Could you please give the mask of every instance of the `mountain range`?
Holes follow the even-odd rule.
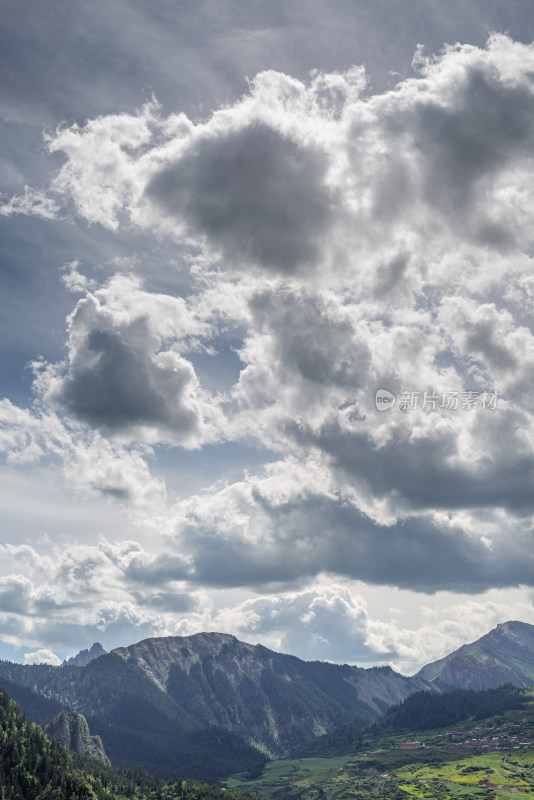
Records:
[[[415,677],[404,677],[388,667],[363,668],[315,661],[303,661],[294,656],[277,653],[261,645],[248,645],[227,634],[203,633],[187,637],[153,638],[86,660],[103,648],[96,644],[80,656],[85,666],[75,657],[60,667],[0,662],[0,685],[7,689],[30,719],[46,724],[62,709],[85,715],[89,727],[86,736],[99,736],[112,763],[142,766],[167,778],[188,776],[215,779],[233,772],[258,772],[268,757],[282,756],[342,727],[354,723],[364,726],[417,692],[439,693],[456,687],[487,689],[507,682],[519,686],[534,685],[534,626],[511,621],[499,626],[486,636],[421,669]]]
[[[360,715],[369,720],[378,718],[388,707],[429,684],[419,679],[403,677],[388,667],[366,669],[345,665],[303,661],[293,656],[280,654],[259,645],[248,645],[227,634],[207,633],[186,637],[153,638],[103,655],[84,666],[23,665],[0,661],[0,683],[9,682],[9,691],[31,719],[34,705],[44,696],[48,701],[85,715],[92,735],[99,735],[111,762],[142,766],[170,778],[186,775],[213,779],[232,771],[260,769],[268,756],[281,754]],[[24,695],[12,687],[23,687]]]

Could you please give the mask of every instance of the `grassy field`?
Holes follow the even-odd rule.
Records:
[[[423,759],[422,754],[394,752],[332,758],[313,758],[276,761],[268,764],[261,777],[248,782],[244,775],[236,775],[226,781],[228,787],[246,789],[268,800],[362,800],[380,798],[387,800],[478,800],[534,800],[534,749],[519,752],[495,752],[459,757],[446,752],[436,755],[430,764],[428,753]]]
[[[410,795],[421,798],[440,796],[452,797],[480,795],[485,796],[491,795],[499,798],[524,797],[531,797],[531,791],[534,787],[528,768],[534,767],[534,751],[529,751],[521,754],[522,766],[510,763],[508,757],[496,752],[461,759],[436,766],[414,765],[398,770],[396,774],[400,787]],[[486,782],[489,786],[479,786]]]
[[[298,758],[274,761],[267,765],[261,776],[249,781],[245,774],[235,775],[225,781],[228,788],[240,788],[256,794],[265,800],[534,800],[534,749],[516,749],[517,742],[530,741],[534,725],[534,702],[523,707],[506,710],[486,718],[472,717],[442,728],[422,729],[369,728],[358,741],[351,754],[343,756]],[[425,746],[412,750],[404,749],[400,746],[403,741],[419,741]]]
[[[258,794],[262,797],[270,798],[274,796],[281,790],[286,790],[291,786],[305,788],[324,784],[335,783],[343,771],[346,764],[351,760],[350,756],[331,758],[313,758],[278,760],[267,764],[261,777],[251,781],[246,780],[245,774],[233,776],[225,781],[225,785],[230,788],[248,786],[247,790]]]

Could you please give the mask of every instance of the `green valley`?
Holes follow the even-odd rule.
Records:
[[[453,692],[440,696],[412,697],[362,731],[360,722],[355,726],[360,735],[353,741],[354,749],[349,753],[326,756],[304,757],[275,761],[268,764],[261,775],[249,781],[243,774],[234,776],[225,782],[228,787],[246,789],[268,800],[367,800],[373,796],[383,800],[408,800],[412,797],[423,800],[509,800],[513,796],[521,798],[534,796],[534,695],[532,690],[521,690],[511,686],[485,692]],[[467,712],[462,720],[444,727],[428,727],[428,702],[433,703],[435,710],[447,706],[454,717],[458,701],[463,696]],[[346,735],[321,737],[326,754],[347,740]],[[418,715],[423,727],[402,725],[408,718],[416,722]],[[484,707],[494,713],[486,717],[481,713]],[[321,740],[315,742],[315,750],[319,752]]]
[[[268,800],[367,800],[373,796],[386,800],[409,800],[410,796],[426,800],[454,800],[458,797],[462,800],[511,800],[512,795],[520,799],[534,795],[534,748],[517,753],[502,753],[492,752],[452,759],[450,752],[433,753],[429,760],[427,755],[383,752],[329,758],[288,759],[269,763],[261,777],[253,781],[244,780],[244,775],[236,775],[226,781],[225,786],[251,791]]]
[[[409,800],[409,796],[447,800],[469,795],[494,800],[500,793],[529,794],[534,746],[534,689],[508,684],[480,691],[468,688],[436,691],[427,681],[401,676],[389,668],[361,668],[300,659],[242,642],[226,634],[207,633],[190,636],[150,639],[99,656],[96,646],[82,655],[85,661],[96,648],[95,657],[83,665],[24,665],[0,661],[0,679],[31,722],[46,726],[47,732],[76,753],[93,758],[91,770],[107,770],[108,764],[128,770],[141,768],[158,775],[153,781],[192,779],[227,782],[225,788],[250,791],[270,800],[341,800],[345,797]],[[522,629],[511,623],[485,638],[502,661],[507,656],[501,640]],[[531,652],[525,644],[522,670],[526,672]]]

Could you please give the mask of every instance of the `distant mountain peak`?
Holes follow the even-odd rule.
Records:
[[[531,624],[520,621],[514,620],[498,624],[494,630],[505,633],[514,635],[531,634],[534,627]],[[490,631],[489,635],[494,631]]]
[[[85,666],[95,659],[107,654],[107,652],[99,642],[94,642],[90,649],[81,650],[78,654],[63,661],[63,666]]]
[[[425,666],[418,672],[416,677],[429,681],[437,688],[447,691],[454,688],[482,690],[490,689],[508,683],[523,687],[534,685],[534,625],[515,620],[498,624],[496,627],[476,641],[462,646],[445,657]]]

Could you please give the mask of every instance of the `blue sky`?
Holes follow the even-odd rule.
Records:
[[[57,661],[98,640],[108,649],[152,636],[219,630],[299,656],[370,665],[388,663],[408,673],[510,618],[534,623],[532,567],[534,322],[532,314],[532,144],[534,136],[534,23],[529,2],[374,2],[204,2],[8,3],[3,10],[0,180],[1,398],[0,657]],[[379,389],[396,399],[388,411],[376,404]]]

